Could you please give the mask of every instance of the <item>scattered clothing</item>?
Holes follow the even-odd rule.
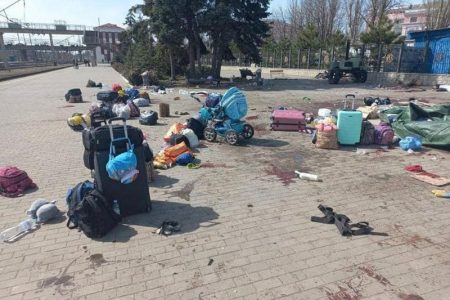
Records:
[[[421,181],[432,185],[439,186],[450,184],[450,179],[443,177],[440,176],[436,174],[425,171],[421,165],[409,165],[411,166],[407,166],[406,165],[405,170],[416,174],[410,175],[414,178]]]

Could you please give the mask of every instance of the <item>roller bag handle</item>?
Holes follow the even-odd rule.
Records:
[[[111,148],[113,155],[116,155],[116,152],[115,143],[122,141],[126,141],[127,150],[131,149],[131,142],[129,139],[127,129],[126,121],[124,118],[116,117],[108,120],[107,123],[109,128],[111,141]],[[113,128],[113,122],[116,121],[122,121],[123,128],[124,132],[124,137],[115,139],[114,137]]]
[[[352,98],[352,105],[351,110],[354,110],[355,108],[355,102],[356,96],[353,94],[349,94],[345,95],[344,105],[344,109],[342,110],[347,110],[347,102],[349,98]]]

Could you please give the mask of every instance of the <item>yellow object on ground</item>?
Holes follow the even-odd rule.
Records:
[[[450,198],[450,192],[446,192],[445,190],[432,190],[432,192],[436,197],[445,198]]]

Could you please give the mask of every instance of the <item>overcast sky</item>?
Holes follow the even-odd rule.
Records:
[[[8,18],[24,19],[28,22],[47,23],[52,23],[56,20],[63,20],[70,24],[76,24],[91,26],[97,26],[99,17],[101,24],[110,23],[122,25],[126,14],[129,8],[133,5],[144,2],[139,0],[25,0],[25,7],[24,0],[22,0],[7,10],[6,11]],[[284,5],[288,0],[272,0],[271,8],[278,9],[279,5]],[[0,10],[17,1],[18,0],[0,0]],[[5,17],[0,17],[0,21],[5,21]]]

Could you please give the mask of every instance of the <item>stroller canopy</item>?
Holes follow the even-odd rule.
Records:
[[[220,101],[219,105],[222,107],[224,112],[227,117],[233,120],[239,120],[246,116],[248,108],[246,98],[244,94],[240,90],[235,87],[231,87],[228,91],[227,90]]]

